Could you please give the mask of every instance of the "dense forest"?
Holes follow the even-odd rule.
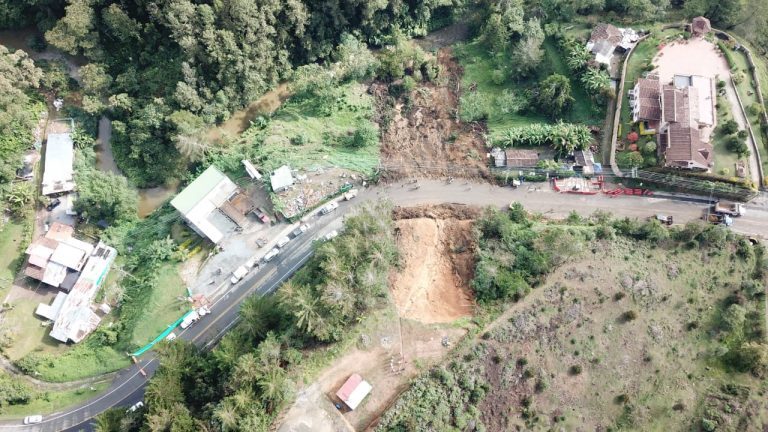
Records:
[[[458,15],[497,49],[508,48],[524,74],[527,62],[535,65],[542,27],[551,22],[564,22],[588,15],[604,14],[612,21],[645,22],[705,14],[717,26],[737,31],[759,46],[768,46],[767,3],[761,0],[718,1],[714,0],[546,0],[483,0],[475,3],[464,0],[394,0],[372,1],[350,0],[235,0],[231,1],[155,0],[0,0],[0,29],[35,26],[45,35],[30,44],[39,49],[49,44],[70,54],[83,56],[90,62],[82,71],[82,107],[90,114],[108,113],[114,121],[114,144],[117,161],[124,173],[138,186],[151,186],[184,174],[186,159],[177,148],[206,147],[203,132],[208,126],[226,119],[232,111],[247,104],[281,80],[289,78],[295,66],[332,60],[332,52],[347,33],[375,47],[389,44],[393,35],[419,36],[452,22]]]

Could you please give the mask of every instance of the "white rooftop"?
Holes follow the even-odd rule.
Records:
[[[52,133],[48,135],[45,154],[45,161],[42,185],[42,191],[43,195],[66,192],[73,190],[75,186],[73,175],[73,165],[74,155],[73,142],[69,133]]]
[[[271,187],[274,192],[278,192],[283,190],[288,187],[294,184],[294,180],[290,168],[286,165],[284,165],[274,171],[270,176]]]

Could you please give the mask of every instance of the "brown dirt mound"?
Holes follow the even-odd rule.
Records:
[[[455,218],[449,208],[438,206],[395,210],[401,217],[396,223],[398,235],[398,244],[404,266],[391,273],[390,278],[391,293],[401,317],[427,323],[439,323],[450,322],[462,317],[471,316],[474,305],[473,296],[468,284],[473,276],[476,244],[472,230],[473,222],[465,210]]]
[[[443,48],[438,53],[438,62],[441,66],[441,77],[438,84],[427,83],[418,87],[405,98],[395,101],[390,98],[385,84],[375,84],[371,89],[376,99],[380,118],[389,118],[387,125],[383,127],[381,153],[386,179],[395,179],[412,176],[427,177],[444,177],[485,178],[489,175],[485,157],[486,151],[483,136],[483,127],[477,124],[466,124],[458,120],[457,113],[462,71],[449,48]]]
[[[413,207],[397,207],[393,209],[393,220],[421,218],[442,219],[473,220],[478,218],[481,212],[480,208],[459,204],[441,204],[437,205],[429,205]]]

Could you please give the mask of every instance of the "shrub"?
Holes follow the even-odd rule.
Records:
[[[723,123],[720,127],[722,133],[726,135],[730,135],[736,133],[739,129],[739,127],[737,123],[733,120],[727,120],[727,121]]]
[[[377,145],[379,138],[379,130],[371,123],[366,121],[361,123],[348,140],[348,146],[354,148],[362,148]]]
[[[701,429],[707,432],[713,432],[715,431],[717,427],[717,423],[711,420],[704,418],[702,418],[701,423]]]
[[[483,94],[479,92],[469,92],[461,97],[460,102],[460,117],[462,121],[468,122],[479,121],[487,119],[490,113],[490,104],[488,98]]]
[[[629,322],[635,320],[638,316],[637,312],[633,310],[631,310],[623,313],[620,318],[622,322]]]
[[[639,139],[639,135],[637,132],[633,131],[627,134],[627,140],[631,143],[636,143]]]
[[[502,85],[506,79],[506,77],[504,71],[500,69],[494,69],[491,75],[491,80],[494,84],[498,85]]]
[[[645,153],[650,155],[654,155],[657,149],[657,143],[653,141],[649,141],[644,144],[643,149]]]
[[[577,364],[578,365],[572,365],[569,369],[569,374],[574,376],[582,373],[582,366]]]
[[[758,102],[755,102],[748,107],[748,111],[750,115],[757,116],[763,113],[764,109]]]
[[[743,129],[738,131],[737,136],[738,137],[742,139],[746,139],[748,135],[748,132],[745,130]]]
[[[407,76],[403,78],[402,85],[404,92],[411,92],[416,86],[416,81],[413,77],[409,76]]]

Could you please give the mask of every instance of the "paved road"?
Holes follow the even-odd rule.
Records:
[[[532,186],[524,185],[517,189],[502,188],[482,183],[466,183],[459,180],[450,184],[436,180],[421,180],[418,189],[412,189],[413,185],[399,183],[365,189],[354,202],[341,202],[339,210],[330,215],[310,218],[308,232],[291,241],[275,260],[250,273],[244,280],[215,300],[211,309],[213,313],[179,334],[180,338],[192,341],[200,346],[210,346],[237,322],[239,306],[242,300],[255,293],[265,295],[273,292],[309,258],[312,252],[312,241],[333,229],[339,229],[344,215],[364,201],[389,200],[397,205],[436,204],[446,202],[472,205],[505,207],[512,201],[520,201],[529,210],[542,213],[551,218],[565,218],[573,209],[585,217],[597,210],[608,211],[617,216],[644,218],[657,213],[672,215],[678,223],[699,219],[705,210],[706,204],[650,197],[620,196],[612,199],[604,195],[586,196],[556,193],[539,184]],[[120,372],[107,392],[88,402],[63,412],[46,415],[44,423],[36,426],[22,426],[19,421],[0,424],[0,429],[18,431],[52,431],[88,429],[91,418],[112,406],[129,406],[142,399],[145,384],[157,367],[158,362],[153,352],[149,352],[142,357],[140,363]],[[761,207],[748,207],[748,213],[734,222],[733,230],[747,234],[768,237],[768,209]],[[145,378],[139,371],[140,366],[149,376]]]

